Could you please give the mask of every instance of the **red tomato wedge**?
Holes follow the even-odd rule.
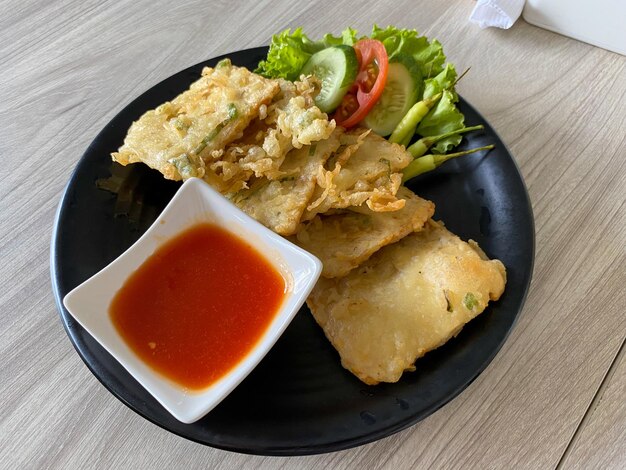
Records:
[[[357,42],[354,46],[359,63],[359,71],[353,88],[346,94],[333,117],[338,125],[347,128],[353,127],[363,120],[376,103],[382,94],[387,80],[388,64],[388,57],[384,45],[379,40],[365,39]]]

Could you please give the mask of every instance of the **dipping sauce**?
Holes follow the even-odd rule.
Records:
[[[255,249],[236,236],[219,227],[209,224],[199,224],[188,229],[162,245],[134,272],[114,297],[109,312],[116,329],[135,353],[154,370],[185,388],[199,390],[211,385],[235,367],[252,349],[264,333],[275,316],[285,295],[285,281],[279,272]]]

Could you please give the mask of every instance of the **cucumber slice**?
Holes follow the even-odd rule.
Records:
[[[316,105],[324,112],[328,113],[336,109],[347,92],[355,80],[359,69],[358,59],[354,50],[351,46],[343,45],[339,45],[324,49],[312,55],[301,71],[301,74],[316,76],[321,82],[321,89],[315,100]]]
[[[409,110],[418,100],[423,88],[423,81],[419,66],[411,56],[405,55],[398,55],[391,60],[389,64],[387,79],[382,95],[363,121],[362,124],[371,129],[376,133],[382,136],[389,136]]]

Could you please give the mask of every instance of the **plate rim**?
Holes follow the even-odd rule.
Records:
[[[533,277],[536,252],[536,234],[534,213],[528,189],[516,159],[495,129],[474,106],[460,95],[462,102],[485,121],[502,145],[515,170],[515,175],[521,184],[525,198],[523,204],[527,207],[530,224],[530,260],[527,280],[522,288],[522,294],[512,322],[496,347],[492,349],[485,359],[470,377],[453,392],[426,408],[384,428],[327,444],[322,444],[254,449],[203,441],[169,428],[133,406],[118,392],[107,385],[79,347],[75,334],[71,330],[69,323],[72,318],[63,305],[59,277],[59,264],[56,256],[62,215],[66,207],[70,189],[77,178],[80,170],[86,163],[86,158],[95,142],[106,132],[107,127],[129,108],[141,99],[143,95],[175,75],[205,66],[209,62],[215,62],[235,54],[266,54],[269,46],[260,46],[228,52],[205,60],[174,73],[145,89],[118,111],[93,138],[78,160],[62,192],[55,214],[52,229],[50,249],[50,268],[51,284],[58,313],[68,338],[84,364],[105,389],[135,413],[166,431],[193,442],[222,450],[250,455],[275,456],[295,456],[316,455],[344,450],[371,443],[405,430],[433,414],[456,398],[472,384],[486,369],[505,344],[518,322],[528,296]]]

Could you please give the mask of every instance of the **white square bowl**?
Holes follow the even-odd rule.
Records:
[[[135,244],[109,265],[67,294],[63,300],[64,305],[72,316],[150,393],[177,419],[185,423],[191,423],[203,417],[231,392],[253,369],[271,348],[289,324],[310,293],[321,273],[322,264],[316,257],[289,242],[245,214],[202,180],[193,177],[184,183],[154,223]],[[266,331],[249,354],[221,379],[201,391],[189,391],[157,373],[137,356],[118,333],[109,315],[109,306],[114,296],[131,274],[162,244],[191,226],[204,221],[221,227],[249,243],[271,263],[282,275],[285,281],[286,293],[280,308]]]

